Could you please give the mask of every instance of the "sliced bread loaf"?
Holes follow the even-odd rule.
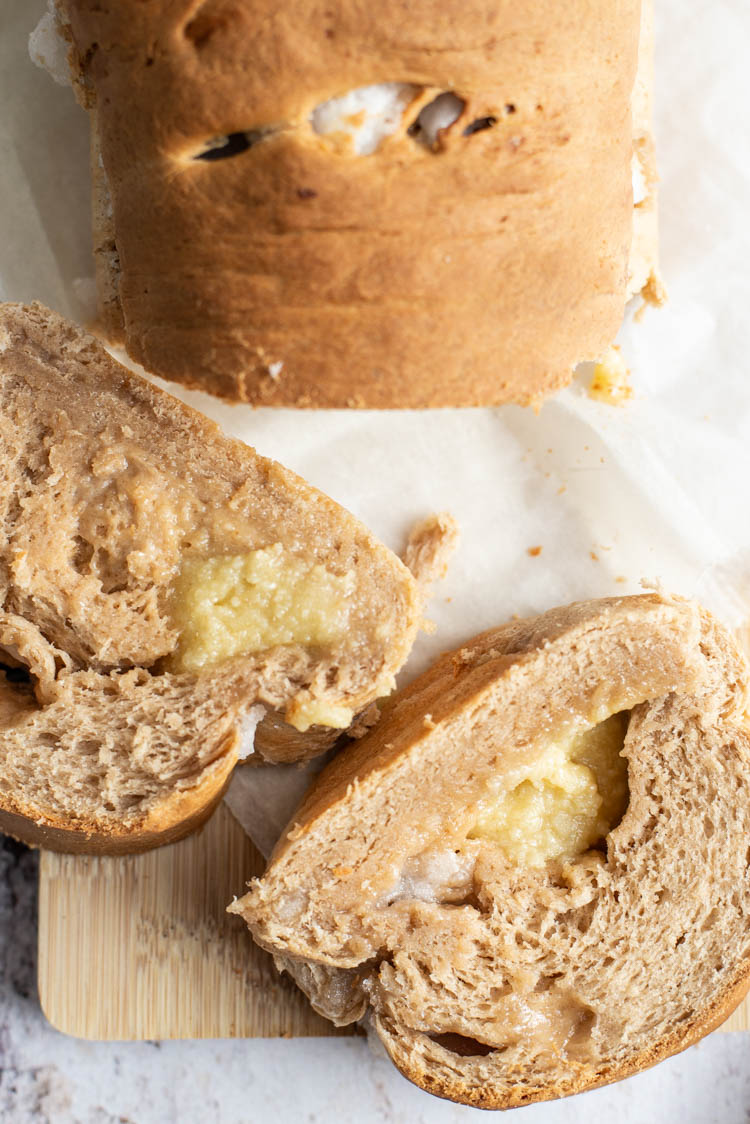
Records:
[[[388,713],[369,736],[343,753],[321,774],[273,854],[266,873],[232,908],[307,991],[316,1009],[342,1025],[367,1016],[394,1062],[407,1077],[428,1091],[474,1106],[504,1108],[565,1095],[624,1077],[691,1044],[726,1018],[747,989],[750,978],[750,743],[742,724],[748,668],[729,635],[695,604],[656,594],[578,604],[493,630],[448,655],[389,703]]]
[[[131,849],[175,837],[208,812],[229,777],[241,746],[242,727],[257,723],[259,702],[271,710],[269,738],[257,741],[270,760],[306,757],[321,749],[321,730],[346,728],[355,714],[389,691],[410,649],[421,615],[422,597],[410,572],[353,517],[291,472],[220,433],[216,425],[116,363],[97,341],[41,306],[0,305],[0,752],[0,826],[24,839],[69,848]]]

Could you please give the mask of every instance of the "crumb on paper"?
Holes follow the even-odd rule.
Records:
[[[444,578],[447,572],[449,560],[458,546],[459,536],[458,523],[451,514],[445,512],[430,516],[418,522],[410,531],[407,543],[402,555],[402,560],[426,594],[432,584]]]
[[[590,557],[592,561],[599,561],[599,557],[597,553],[594,550],[590,551]]]
[[[627,578],[623,575],[619,575],[615,577],[615,581],[618,583],[623,584],[627,582]]]
[[[629,370],[619,348],[613,345],[607,352],[600,362],[596,364],[588,390],[589,397],[596,400],[615,406],[621,405],[633,396],[633,390],[629,382]]]
[[[527,551],[528,555],[532,557],[537,557],[541,554],[543,547],[540,545],[528,547]]]
[[[660,276],[656,273],[652,271],[646,284],[640,294],[642,302],[635,315],[636,322],[641,322],[649,305],[659,307],[666,303],[668,296],[666,288]]]

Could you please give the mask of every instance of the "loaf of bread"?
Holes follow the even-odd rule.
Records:
[[[398,1068],[423,1089],[470,1105],[499,1109],[571,1094],[629,1075],[693,1043],[726,1018],[747,989],[750,978],[750,799],[750,743],[742,723],[748,667],[730,637],[709,615],[691,603],[657,594],[576,604],[488,632],[441,660],[392,701],[381,724],[324,770],[283,835],[264,874],[231,909],[245,918],[256,940],[296,977],[318,1010],[341,1025],[366,1016]]]
[[[615,337],[629,295],[657,296],[655,181],[650,123],[651,0],[551,0],[400,3],[284,6],[269,0],[218,0],[214,3],[57,0],[78,95],[91,113],[95,243],[100,301],[105,329],[150,371],[231,399],[295,406],[419,407],[534,402],[568,382],[578,361],[600,358]]]
[[[221,434],[216,425],[116,363],[97,341],[41,306],[1,305],[0,310],[0,639],[0,830],[58,849],[124,850],[152,845],[182,834],[210,812],[264,708],[271,713],[258,732],[256,749],[270,760],[298,758],[318,752],[365,707],[390,690],[411,646],[424,607],[420,590],[406,567],[348,513],[284,468]]]

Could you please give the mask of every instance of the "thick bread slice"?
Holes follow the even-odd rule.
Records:
[[[102,5],[91,0],[58,0],[79,96],[92,114],[97,272],[103,323],[148,370],[231,399],[295,406],[419,407],[533,402],[568,382],[578,361],[601,358],[620,327],[626,298],[642,288],[655,295],[655,180],[650,132],[650,0],[635,0],[550,0],[421,4],[417,13],[396,0],[369,7],[347,0],[325,12],[314,6],[291,9],[267,0],[206,5],[160,0]],[[413,95],[376,151],[358,156],[342,135],[315,132],[315,110],[344,94],[408,83]],[[431,100],[450,92],[462,105],[459,117],[427,145],[416,119]],[[634,209],[632,167],[637,151],[646,193]]]
[[[258,747],[270,760],[301,758],[321,751],[321,727],[346,726],[353,715],[392,688],[394,675],[408,655],[421,615],[422,597],[408,569],[349,514],[288,470],[221,434],[216,425],[117,364],[94,339],[41,306],[2,305],[0,309],[0,739],[0,824],[23,839],[86,849],[131,849],[172,838],[196,823],[218,797],[237,759],[245,715],[257,722],[256,703],[271,709],[271,738],[258,737]],[[262,558],[270,577],[255,577],[261,626],[270,613],[269,642],[186,663],[178,658],[184,639],[179,584],[185,572],[198,574],[197,590],[204,593],[203,563],[224,563],[228,559]],[[288,634],[277,635],[275,614],[288,580],[292,592]],[[294,631],[319,609],[321,632]],[[304,599],[311,583],[319,605]]]
[[[621,1078],[688,1046],[728,1016],[750,981],[750,744],[742,723],[748,667],[730,637],[698,606],[678,599],[649,595],[577,604],[485,633],[435,666],[390,702],[387,715],[367,738],[344,752],[322,773],[277,846],[265,875],[231,909],[245,918],[256,940],[296,977],[318,1010],[342,1025],[368,1014],[393,1061],[407,1077],[429,1091],[473,1106],[504,1108],[569,1094]],[[478,816],[497,795],[534,770],[561,736],[624,710],[630,713],[621,756],[626,758],[630,805],[599,847],[540,863],[517,861],[501,841],[476,831]],[[537,842],[546,820],[532,815],[515,841]]]

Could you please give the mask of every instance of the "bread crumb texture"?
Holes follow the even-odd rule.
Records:
[[[244,717],[259,703],[268,708],[254,742],[260,755],[289,761],[326,748],[314,730],[308,739],[297,733],[316,723],[338,729],[389,689],[408,653],[421,616],[423,596],[405,566],[347,513],[286,469],[221,434],[213,423],[119,366],[94,339],[40,306],[2,305],[0,314],[0,462],[4,479],[0,510],[0,809],[21,817],[12,828],[24,835],[22,819],[80,834],[142,837],[179,824],[217,797],[237,757]]]
[[[267,871],[232,908],[307,992],[317,1010],[341,1025],[367,1016],[392,1060],[407,1077],[428,1091],[477,1107],[506,1108],[574,1093],[629,1075],[691,1044],[724,1020],[742,997],[750,981],[750,747],[743,717],[749,670],[732,637],[697,605],[662,593],[580,603],[492,630],[447,655],[390,702],[379,725],[325,768],[295,815],[295,833],[280,840]]]

